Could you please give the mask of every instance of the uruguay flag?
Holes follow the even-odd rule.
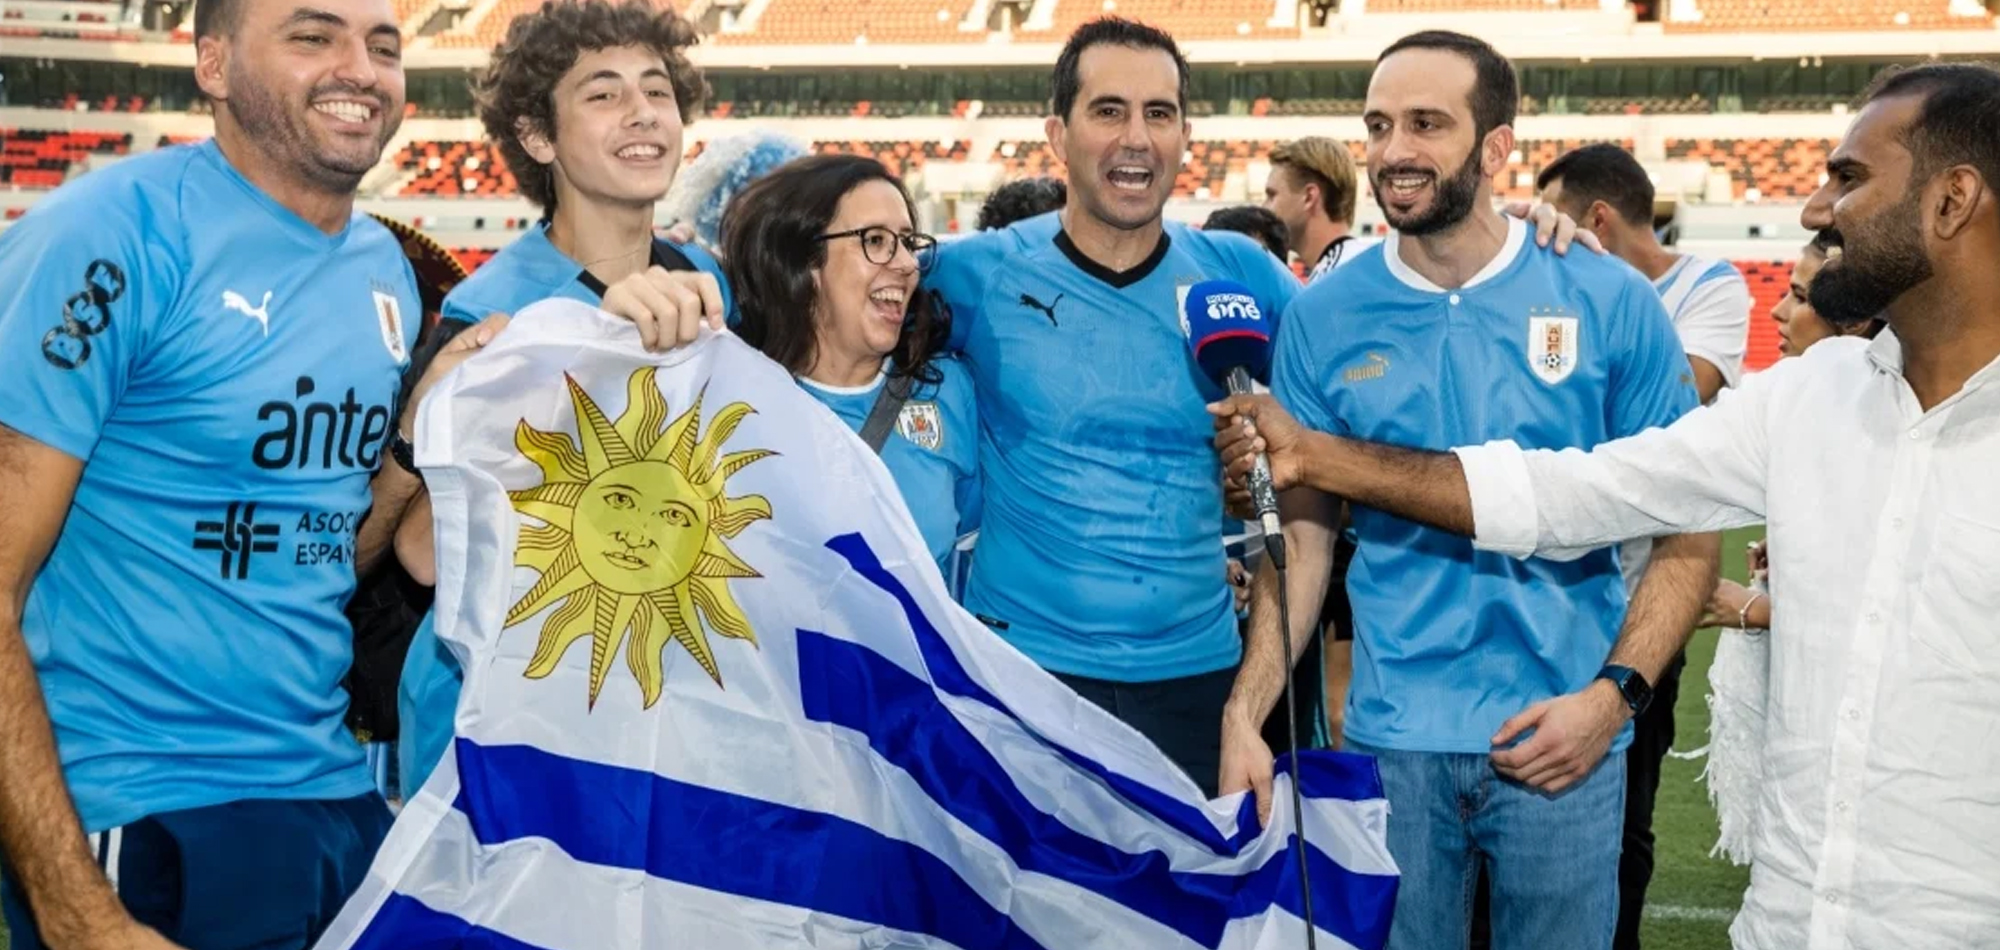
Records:
[[[399,819],[363,886],[320,943],[321,948],[698,948],[961,948],[965,950],[1303,947],[1296,830],[1286,807],[1261,834],[1246,797],[1210,803],[1153,745],[1037,668],[953,603],[887,471],[867,446],[778,367],[727,333],[660,357],[642,352],[630,325],[572,301],[530,306],[492,346],[446,379],[421,410],[418,458],[434,500],[440,568],[435,625],[467,672],[451,751]],[[1320,947],[1382,948],[1398,882],[1385,842],[1387,807],[1372,759],[1316,752],[1278,778],[1281,797],[1299,776]]]

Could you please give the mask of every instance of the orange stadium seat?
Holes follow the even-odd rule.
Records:
[[[1819,187],[1826,159],[1838,142],[1828,139],[1669,139],[1665,140],[1667,159],[1684,161],[1701,161],[1729,173],[1734,199],[1751,199],[1750,189],[1756,189],[1758,198],[1805,198]]]
[[[1767,368],[1779,358],[1779,339],[1776,325],[1771,316],[1772,309],[1787,293],[1793,263],[1781,261],[1735,261],[1735,265],[1746,279],[1754,301],[1745,366],[1752,371]]]
[[[502,159],[497,148],[488,142],[439,142],[424,141],[409,143],[395,158],[398,167],[416,174],[399,194],[410,195],[498,197],[518,194],[518,187],[515,178]]]
[[[1958,15],[1950,11],[1950,0],[1698,0],[1699,21],[1666,23],[1667,29],[1686,32],[1762,32],[1916,30],[1993,29],[1994,21],[1992,14]]]
[[[1564,139],[1560,140],[1521,140],[1516,143],[1517,156],[1496,180],[1495,194],[1510,198],[1526,198],[1534,196],[1535,180],[1541,171],[1563,154],[1588,144],[1594,140]],[[1633,147],[1633,142],[1627,138],[1617,143],[1628,150]]]
[[[1602,8],[1601,0],[1369,0],[1367,10],[1371,13],[1441,13],[1464,12],[1527,12],[1557,10],[1597,10]]]
[[[1048,40],[1064,38],[1083,22],[1108,13],[1142,21],[1163,29],[1182,41],[1208,39],[1297,37],[1299,28],[1274,28],[1267,25],[1274,7],[1272,0],[1114,0],[1058,0],[1051,29],[1037,32],[1021,31],[1022,38],[1028,40]]]
[[[849,45],[857,43],[932,44],[983,42],[987,36],[983,30],[962,31],[959,26],[974,5],[972,0],[772,0],[750,32],[714,35],[713,41],[724,44]]]
[[[91,155],[125,155],[129,150],[132,141],[130,133],[88,132],[0,128],[0,184],[10,184],[18,188],[56,188],[66,180],[72,165],[85,161]]]
[[[856,154],[875,158],[900,177],[907,178],[930,161],[962,162],[968,160],[971,144],[967,139],[948,143],[930,142],[917,143],[881,141],[820,141],[812,143],[814,150],[820,154],[841,153]]]

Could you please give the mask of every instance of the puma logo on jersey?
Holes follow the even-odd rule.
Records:
[[[1055,308],[1063,298],[1064,294],[1059,293],[1052,302],[1045,304],[1027,293],[1021,293],[1019,300],[1020,304],[1043,312],[1050,321],[1052,326],[1058,326],[1055,312]]]
[[[232,290],[224,290],[222,296],[222,304],[226,309],[235,310],[257,321],[263,329],[264,335],[268,338],[268,306],[272,296],[271,290],[266,292],[260,305],[253,309],[246,297]]]

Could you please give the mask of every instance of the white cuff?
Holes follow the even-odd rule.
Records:
[[[1481,445],[1454,449],[1463,469],[1473,512],[1476,548],[1525,559],[1535,554],[1540,542],[1539,517],[1534,487],[1523,450],[1510,441],[1495,441]]]

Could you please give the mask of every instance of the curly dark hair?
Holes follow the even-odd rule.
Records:
[[[556,135],[554,89],[583,53],[626,46],[651,48],[663,58],[683,124],[691,120],[701,108],[710,90],[700,69],[692,63],[685,52],[702,38],[694,26],[670,8],[645,0],[546,0],[537,12],[514,19],[504,40],[492,52],[489,68],[472,83],[479,116],[490,139],[495,142],[525,197],[543,209],[545,218],[554,214],[556,203],[552,170],[532,158],[518,139],[522,121],[552,141]]]
[[[896,186],[915,221],[915,206],[901,180],[875,159],[847,154],[825,154],[794,159],[755,181],[729,201],[720,228],[721,259],[740,314],[739,337],[796,375],[805,372],[816,361],[818,296],[814,272],[826,261],[826,242],[821,240],[844,196],[870,181],[884,181]],[[950,334],[949,312],[920,285],[910,300],[898,344],[889,355],[889,375],[929,384],[941,382],[942,374],[931,362],[945,350]]]
[[[1038,176],[1010,181],[991,192],[981,207],[977,219],[977,229],[981,231],[1004,228],[1018,221],[1063,208],[1067,198],[1067,186],[1063,180],[1048,176]]]

